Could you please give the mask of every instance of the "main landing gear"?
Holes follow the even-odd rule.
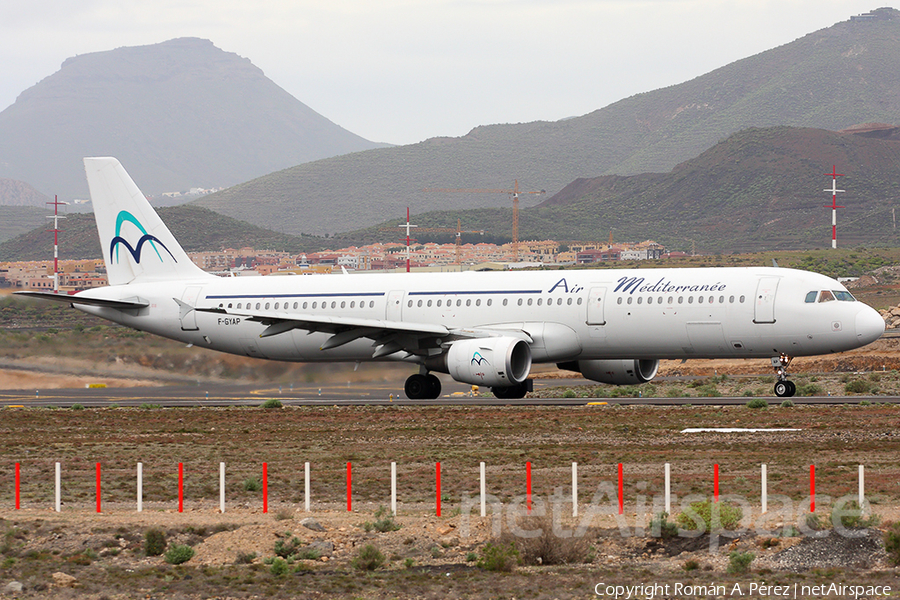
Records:
[[[441,382],[436,376],[430,373],[424,374],[418,373],[408,377],[405,383],[405,393],[409,399],[419,400],[420,399],[435,399],[439,397],[441,393]]]
[[[774,387],[774,392],[777,397],[794,397],[796,390],[795,384],[787,379],[787,369],[793,358],[782,353],[779,357],[774,357],[771,359],[772,365],[776,372],[778,379]]]

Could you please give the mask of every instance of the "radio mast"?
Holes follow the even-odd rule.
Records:
[[[831,173],[826,173],[826,175],[832,176],[833,182],[832,188],[823,190],[823,191],[832,193],[833,202],[830,208],[832,208],[832,248],[837,249],[836,236],[836,216],[838,208],[846,208],[843,206],[836,205],[836,193],[842,193],[845,191],[836,188],[836,177],[845,175],[836,173],[836,166],[833,165],[833,169]]]

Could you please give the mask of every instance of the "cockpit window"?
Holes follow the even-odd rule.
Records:
[[[851,302],[856,301],[855,297],[849,292],[845,291],[835,290],[834,294],[839,301]]]
[[[818,292],[814,291],[811,291],[806,294],[805,301],[807,303],[815,303],[818,296],[818,302],[822,303],[834,301],[853,302],[857,301],[850,292],[842,290],[823,290]]]

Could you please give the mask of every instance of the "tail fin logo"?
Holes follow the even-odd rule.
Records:
[[[490,364],[486,358],[482,356],[479,352],[475,352],[471,361],[471,364],[475,364],[479,366],[483,364]]]
[[[110,255],[118,264],[119,260],[118,249],[119,245],[124,245],[137,264],[141,262],[142,251],[144,244],[149,242],[160,261],[163,262],[164,260],[157,245],[167,252],[173,261],[177,261],[165,245],[156,237],[148,233],[144,227],[133,214],[124,210],[119,212],[116,220],[115,235],[111,242],[110,249]],[[133,223],[143,235],[134,247],[123,237],[120,235],[122,227],[125,222]]]

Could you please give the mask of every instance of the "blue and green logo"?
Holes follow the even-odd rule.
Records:
[[[148,233],[144,227],[134,215],[127,211],[119,211],[116,221],[115,236],[111,241],[110,250],[110,255],[118,264],[119,260],[118,250],[119,246],[123,244],[137,263],[141,263],[141,255],[144,244],[149,242],[160,261],[163,262],[163,258],[157,245],[167,252],[173,261],[177,262],[172,254],[164,244],[156,237]],[[134,247],[124,238],[120,235],[122,227],[125,222],[132,223],[143,234]]]

